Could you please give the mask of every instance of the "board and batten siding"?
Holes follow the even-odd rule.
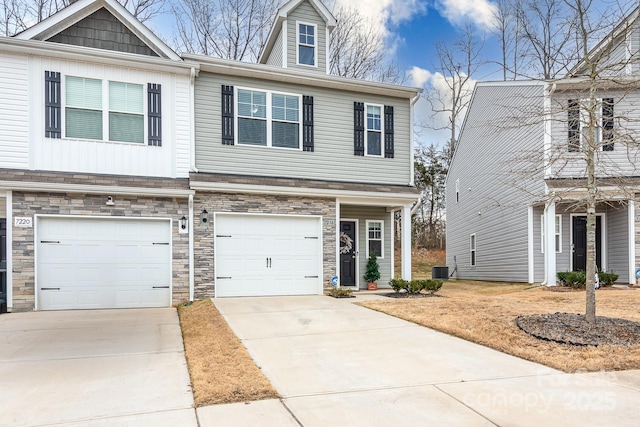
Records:
[[[541,148],[544,131],[542,121],[526,112],[543,102],[543,86],[539,84],[505,83],[480,84],[476,87],[446,183],[447,251],[447,263],[451,274],[457,264],[457,271],[454,277],[466,279],[528,282],[528,208],[534,201],[534,194],[544,194],[544,182],[540,173],[532,172],[538,159],[534,156],[524,161],[522,156]],[[471,267],[470,243],[472,233],[476,235],[476,265]],[[459,181],[459,201],[456,202],[456,181]],[[534,241],[540,237],[534,232]]]
[[[345,205],[340,206],[340,217],[346,219],[358,219],[358,240],[357,244],[359,276],[358,281],[360,289],[367,289],[367,283],[363,277],[366,271],[367,260],[367,220],[382,221],[384,225],[383,236],[383,250],[384,258],[378,258],[380,278],[377,282],[379,287],[389,287],[388,283],[391,278],[391,266],[393,261],[393,257],[391,252],[392,242],[392,232],[391,213],[386,211],[386,208],[365,206]]]
[[[283,65],[283,35],[282,30],[279,32],[275,43],[266,62],[267,65],[282,67]]]
[[[187,178],[189,171],[190,130],[189,119],[190,112],[189,87],[189,77],[184,70],[181,74],[59,59],[31,57],[29,71],[31,115],[29,122],[32,155],[30,168],[40,170],[177,178]],[[145,96],[143,101],[145,116],[145,129],[147,125],[147,104],[146,93],[147,83],[157,83],[162,85],[162,147],[148,146],[146,136],[144,143],[111,142],[100,140],[84,140],[64,137],[64,118],[65,76],[73,76],[138,84],[143,85]],[[59,139],[44,137],[44,71],[55,71],[61,73],[61,80],[63,137]],[[109,93],[103,93],[103,105],[104,99]]]
[[[552,178],[586,178],[586,169],[583,152],[568,152],[568,100],[580,98],[580,93],[570,92],[572,93],[558,93],[553,96],[552,108],[555,113],[551,125],[551,156],[554,160],[549,165],[547,171]],[[614,142],[614,151],[597,150],[596,155],[596,175],[601,177],[624,176],[637,176],[640,172],[640,152],[637,147],[632,144],[624,145],[619,137]],[[640,111],[637,107],[640,103],[640,88],[627,91],[613,91],[599,92],[598,98],[614,98],[614,117],[621,117],[625,119],[615,120],[615,129],[622,135],[629,135],[634,136],[640,134]],[[589,95],[585,93],[585,98]]]
[[[29,129],[30,125],[29,112],[28,56],[24,56],[5,53],[0,53],[0,168],[25,169],[29,168]]]
[[[288,14],[287,19],[287,68],[293,68],[306,71],[326,74],[326,42],[326,23],[314,8],[307,2],[303,2]],[[315,24],[317,32],[316,37],[317,62],[316,67],[297,64],[297,45],[298,23]]]
[[[196,145],[196,166],[200,172],[294,178],[350,182],[408,185],[411,179],[410,114],[410,100],[394,98],[284,83],[219,75],[202,71],[196,80],[195,97]],[[230,85],[258,90],[268,90],[314,96],[314,152],[243,145],[223,145],[221,141],[221,85]],[[395,142],[395,157],[354,156],[354,130],[353,115],[354,101],[394,106]]]

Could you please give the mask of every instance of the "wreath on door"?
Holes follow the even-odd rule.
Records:
[[[347,254],[351,252],[353,248],[353,239],[349,236],[343,232],[341,232],[340,235],[340,254]]]

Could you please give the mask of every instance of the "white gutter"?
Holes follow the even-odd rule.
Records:
[[[194,300],[194,290],[195,286],[194,273],[194,226],[193,203],[193,194],[190,194],[188,202],[189,216],[189,236],[188,245],[189,279],[189,300],[190,302]]]
[[[190,111],[189,115],[190,125],[190,156],[191,170],[197,173],[195,149],[195,78],[198,74],[195,68],[196,67],[192,67],[190,73],[190,89],[189,93],[190,103]]]

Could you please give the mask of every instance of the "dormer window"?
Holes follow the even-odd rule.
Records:
[[[316,57],[316,38],[317,28],[315,24],[298,23],[298,38],[297,61],[299,65],[306,65],[315,67],[317,62]]]

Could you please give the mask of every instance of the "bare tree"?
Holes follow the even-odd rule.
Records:
[[[519,77],[523,60],[523,36],[521,27],[520,16],[522,16],[522,2],[515,0],[497,0],[495,4],[494,17],[495,26],[492,28],[492,32],[497,36],[500,46],[500,66],[502,70],[504,81],[511,79],[515,80]]]
[[[279,0],[181,0],[173,4],[172,8],[177,20],[177,32],[174,42],[178,49],[191,53],[215,56],[221,58],[242,61],[255,61],[264,47],[270,26],[272,14],[276,11]]]
[[[441,115],[447,115],[447,122],[441,125],[437,124],[431,127],[435,130],[448,130],[450,134],[447,146],[448,158],[448,165],[454,155],[458,139],[458,135],[463,118],[470,101],[473,88],[473,81],[472,77],[476,72],[481,64],[480,55],[483,45],[476,37],[471,26],[466,26],[460,38],[450,45],[441,42],[436,45],[437,56],[439,61],[437,71],[443,76],[441,80],[445,87],[435,87],[433,81],[430,89],[425,92],[425,97],[430,104],[433,112],[432,118]]]
[[[414,241],[417,246],[428,248],[442,248],[445,232],[444,228],[445,182],[447,171],[447,155],[432,144],[428,148],[421,147],[416,150],[415,159],[415,183],[421,194],[420,204],[414,217],[413,222]]]
[[[1,0],[0,7],[0,33],[4,36],[12,36],[21,31],[27,28],[28,14],[29,12],[27,6],[23,0]]]
[[[162,11],[165,5],[165,0],[118,0],[121,4],[131,12],[134,17],[142,23],[144,23],[159,15]],[[61,0],[65,2],[70,0]]]

